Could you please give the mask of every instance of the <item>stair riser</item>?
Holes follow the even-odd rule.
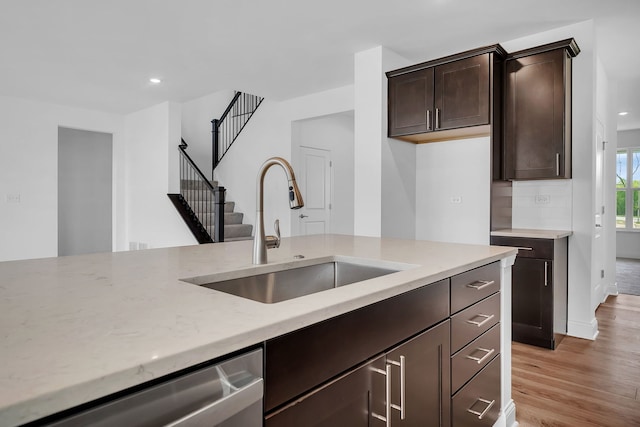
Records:
[[[253,229],[253,226],[250,224],[233,224],[231,225],[225,225],[224,230],[225,228],[225,240],[229,238],[247,237],[251,237]],[[214,236],[214,227],[211,226],[206,228],[211,236]]]
[[[180,188],[183,189],[201,189],[206,187],[207,186],[201,182],[203,181],[195,180],[182,180],[180,183]],[[217,181],[210,181],[213,187],[219,186]]]
[[[187,199],[188,204],[192,208],[194,212],[203,212],[214,213],[214,204],[205,202],[197,201],[192,201]],[[235,205],[234,202],[226,202],[224,210],[225,213],[233,213]]]

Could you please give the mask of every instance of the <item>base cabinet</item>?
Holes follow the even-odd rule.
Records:
[[[492,245],[513,246],[519,249],[517,258],[512,268],[512,337],[514,341],[546,348],[555,349],[566,334],[567,324],[568,241],[566,237],[558,239],[538,239],[515,237],[492,236],[490,241]]]
[[[293,427],[304,426],[327,427],[389,427],[443,427],[475,425],[493,425],[500,411],[500,262],[495,262],[422,287],[398,296],[302,329],[266,342],[265,349],[265,427]],[[466,417],[473,414],[478,421],[470,424]],[[465,412],[465,417],[456,416],[457,411]]]

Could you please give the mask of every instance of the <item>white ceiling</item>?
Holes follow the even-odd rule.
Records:
[[[0,95],[16,96],[117,113],[128,113],[168,100],[183,102],[220,90],[237,89],[280,100],[350,84],[353,80],[353,54],[381,44],[413,61],[418,62],[591,19],[595,22],[599,54],[609,75],[620,82],[619,107],[631,113],[620,120],[620,128],[640,128],[640,0],[315,0],[0,0]],[[153,86],[147,82],[152,76],[164,79],[161,85]]]

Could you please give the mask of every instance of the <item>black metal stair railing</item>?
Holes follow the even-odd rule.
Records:
[[[263,100],[264,98],[255,95],[239,92],[235,92],[234,97],[220,119],[216,119],[212,120],[213,165],[212,171],[215,169]]]
[[[180,162],[180,194],[178,200],[186,206],[185,212],[190,218],[185,218],[185,213],[181,213],[183,217],[200,243],[219,242],[224,242],[224,215],[225,191],[224,187],[213,185],[205,176],[186,152],[187,144],[183,139],[179,147],[181,155]],[[213,237],[209,232],[213,229]]]

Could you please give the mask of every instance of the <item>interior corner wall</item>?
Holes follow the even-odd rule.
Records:
[[[489,244],[490,216],[490,200],[491,174],[490,167],[491,149],[489,137],[476,138],[424,144],[418,145],[416,157],[417,168],[416,177],[418,184],[416,190],[416,239],[473,244]]]
[[[195,239],[167,196],[169,189],[169,149],[178,143],[173,139],[177,131],[173,128],[177,122],[173,116],[181,113],[171,102],[166,102],[125,116],[124,123],[126,154],[127,241],[150,248],[196,244]]]
[[[500,42],[507,52],[515,51],[573,37],[577,42],[581,50],[580,54],[573,59],[572,106],[572,192],[571,223],[573,234],[569,239],[568,330],[569,335],[593,340],[597,335],[597,322],[592,303],[592,286],[591,267],[593,259],[593,247],[592,243],[594,235],[593,214],[595,163],[595,107],[596,75],[595,31],[593,20],[580,23],[506,42]],[[514,216],[514,225],[519,220]]]
[[[621,231],[619,229],[616,233],[616,239],[615,250],[617,257],[626,258],[640,259],[640,232],[634,231]],[[640,147],[640,129],[635,129],[631,130],[617,131],[617,148],[623,148]],[[615,183],[611,186],[615,188]]]
[[[58,127],[86,130],[113,134],[113,250],[120,250],[125,248],[124,158],[123,116],[119,115],[10,97],[0,96],[0,261],[52,257],[57,256],[58,240],[57,210],[58,206],[57,193]]]
[[[292,122],[300,120],[353,110],[353,86],[343,87],[282,101],[264,100],[216,170],[215,177],[227,190],[226,200],[235,202],[236,210],[244,213],[244,223],[255,225],[256,199],[256,177],[262,163],[270,157],[279,156],[291,161],[292,155]],[[274,220],[279,218],[282,237],[291,236],[291,215],[288,203],[288,192],[286,176],[279,167],[272,167],[264,179],[264,212],[265,230],[268,235],[272,232]]]

